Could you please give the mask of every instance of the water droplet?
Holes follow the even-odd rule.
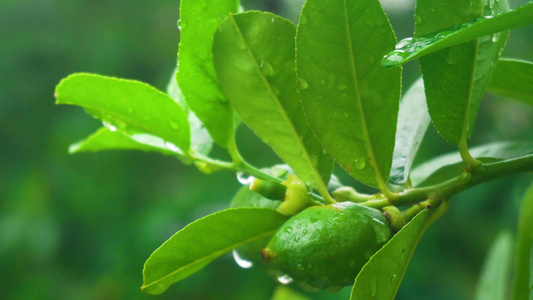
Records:
[[[111,124],[104,121],[105,122],[102,122],[104,126],[108,128],[111,132],[113,132],[117,131],[117,127]]]
[[[409,53],[402,50],[394,50],[385,55],[384,58],[381,63],[382,63],[382,67],[386,68],[396,66],[400,64],[410,55]]]
[[[304,78],[300,77],[299,79],[298,77],[298,83],[301,90],[303,90],[307,88],[308,88],[308,84],[307,82]]]
[[[273,24],[276,20],[274,19],[276,18],[273,18],[271,20]]]
[[[170,142],[165,142],[165,146],[171,151],[179,153],[181,153],[180,149],[177,146]]]
[[[183,30],[182,29],[181,19],[180,18],[177,22],[177,26],[179,30]]]
[[[448,56],[446,60],[447,63],[450,64],[456,64],[460,61],[461,57],[461,49],[457,47],[450,47],[449,50]]]
[[[173,121],[169,121],[169,126],[174,130],[178,130],[180,129],[180,125],[177,122]]]
[[[237,179],[240,184],[245,185],[251,184],[255,179],[256,178],[252,176],[242,172],[237,172]]]
[[[308,234],[308,230],[306,229],[304,229],[303,232],[304,236],[306,234]]]
[[[294,281],[293,280],[289,275],[283,274],[285,275],[278,276],[277,279],[281,284],[285,285],[289,284]]]
[[[500,37],[500,32],[493,34],[492,37],[492,42],[496,43],[496,41],[497,43]]]
[[[301,229],[302,225],[303,224],[297,224],[297,229]]]
[[[372,99],[373,104],[376,106],[380,106],[382,102],[383,98],[381,94],[376,94]]]
[[[420,16],[415,16],[415,24],[421,24],[422,22],[422,20]]]
[[[233,253],[233,257],[238,266],[245,269],[248,269],[254,266],[252,262],[241,257],[236,250],[233,250],[232,255]]]
[[[293,232],[293,228],[289,226],[287,226],[284,231],[289,234],[291,234]]]
[[[338,89],[342,91],[342,90],[346,90],[347,89],[347,85],[345,84],[338,84],[337,87]]]
[[[355,164],[355,168],[359,170],[362,170],[366,165],[366,159],[362,158],[356,158],[354,161]]]
[[[265,76],[270,76],[274,75],[274,70],[272,66],[269,62],[263,60],[260,64],[260,68],[262,72]]]
[[[395,46],[395,49],[398,50],[404,50],[404,47],[411,46],[413,41],[413,38],[411,37],[400,40]]]

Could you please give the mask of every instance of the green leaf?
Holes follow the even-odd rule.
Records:
[[[478,110],[483,93],[508,36],[508,32],[502,32],[487,36],[432,53],[419,59],[423,75],[429,113],[435,127],[441,136],[454,145],[465,144],[473,129]],[[445,2],[438,0],[418,0],[415,17],[416,23],[416,36],[423,35],[447,28],[484,15],[492,16],[508,9],[507,0],[495,1],[489,1],[490,5],[484,6],[482,0],[452,0]]]
[[[355,280],[352,290],[351,299],[355,300],[362,299],[378,299],[382,300],[389,299],[393,300],[396,294],[417,244],[427,227],[430,215],[427,210],[424,210],[416,216],[393,237],[386,245],[373,255],[361,271]]]
[[[297,176],[316,189],[324,196],[328,195],[327,184],[332,171],[333,161],[324,151],[307,124],[299,99],[294,65],[295,53],[294,47],[295,27],[291,22],[270,13],[256,12],[247,12],[239,14],[232,15],[223,22],[215,35],[213,47],[215,68],[217,72],[219,83],[234,108],[239,114],[244,122],[290,166]]]
[[[500,233],[488,253],[478,282],[474,300],[484,300],[488,299],[495,300],[503,300],[507,299],[509,287],[509,279],[511,275],[512,249],[513,240],[511,234],[507,231]]]
[[[503,97],[515,99],[530,105],[533,105],[533,62],[507,59],[500,59],[498,62],[486,90],[490,92]]]
[[[533,240],[533,185],[531,185],[526,192],[522,201],[518,223],[514,270],[512,293],[511,299],[514,300],[533,299],[533,290],[531,271],[531,266],[533,262],[531,259]]]
[[[396,184],[404,184],[408,178],[412,164],[422,140],[428,127],[430,120],[427,110],[426,100],[424,90],[423,80],[420,78],[412,85],[402,99],[399,112],[392,166],[389,178],[389,182]]]
[[[150,152],[158,152],[165,155],[178,156],[182,156],[181,150],[177,149],[179,152],[172,151],[165,145],[165,141],[157,137],[145,134],[137,134],[129,136],[119,131],[111,131],[108,127],[103,127],[85,139],[69,146],[69,151],[71,154],[83,152],[92,152],[108,150],[138,150]]]
[[[460,175],[464,172],[461,168],[462,164],[461,158],[458,152],[455,152],[443,155],[427,161],[413,169],[410,178],[414,186],[426,186],[442,182]],[[527,141],[516,141],[512,142],[497,142],[479,146],[470,149],[471,154],[477,159],[485,163],[495,162],[504,160],[533,155],[533,142]]]
[[[283,285],[279,285],[276,289],[271,299],[272,300],[309,300],[311,299],[302,294],[295,291],[289,287]]]
[[[143,273],[144,283],[141,289],[145,292],[151,294],[159,294],[165,291],[170,285],[183,279],[198,271],[217,258],[237,247],[273,234],[281,224],[285,222],[287,218],[273,210],[264,208],[235,208],[224,210],[204,217],[190,224],[175,234],[153,253],[145,263]]]
[[[167,95],[146,84],[136,81],[113,78],[97,75],[80,73],[72,75],[62,80],[56,88],[56,103],[82,106],[93,116],[100,119],[112,129],[117,129],[130,135],[137,134],[149,134],[160,138],[167,142],[175,145],[185,152],[189,150],[190,144],[190,129],[185,115],[180,107]]]
[[[495,17],[486,16],[471,21],[475,16],[465,18],[471,7],[464,8],[464,6],[457,7],[449,1],[437,3],[433,6],[428,6],[430,14],[426,15],[429,19],[425,21],[438,23],[445,20],[437,16],[442,10],[457,9],[456,14],[446,14],[446,18],[457,20],[444,30],[438,26],[431,31],[424,31],[423,35],[419,34],[417,38],[408,38],[401,41],[396,45],[396,50],[390,52],[383,59],[381,64],[385,67],[391,67],[398,66],[420,57],[449,47],[467,42],[474,39],[519,27],[533,24],[533,2],[529,2],[515,9],[504,12],[495,9]],[[500,5],[499,1],[488,1],[492,5]],[[477,9],[480,3],[478,0],[472,8]],[[414,18],[419,23],[423,22],[422,19]],[[467,22],[457,26],[452,26],[463,22]],[[417,1],[418,6],[421,1]]]
[[[347,0],[335,1],[308,0],[303,8],[297,34],[297,66],[303,107],[308,121],[315,134],[330,155],[352,176],[366,184],[384,188],[391,168],[397,118],[399,107],[401,69],[384,70],[380,65],[380,57],[394,46],[396,39],[394,33],[386,16],[377,0],[351,1]]]
[[[208,155],[211,150],[213,141],[210,135],[207,130],[203,124],[189,108],[184,99],[181,91],[178,86],[176,77],[177,73],[177,68],[176,68],[167,86],[167,91],[168,95],[172,97],[182,108],[187,116],[188,121],[190,126],[191,134],[191,150],[197,153],[204,155]]]
[[[221,21],[230,14],[238,11],[239,0],[181,0],[180,9],[180,22],[181,30],[178,56],[179,60],[178,75],[178,83],[188,105],[203,123],[213,138],[219,145],[226,147],[233,138],[234,132],[234,120],[233,110],[219,87],[214,69],[211,49],[214,34]]]

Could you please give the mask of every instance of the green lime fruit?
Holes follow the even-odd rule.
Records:
[[[335,292],[345,286],[353,284],[358,273],[371,256],[384,245],[393,236],[393,232],[387,219],[381,211],[363,206],[350,202],[343,202],[331,205],[310,207],[292,217],[280,227],[270,240],[266,248],[262,250],[263,259],[297,282],[304,288],[311,290],[323,289],[328,291]]]

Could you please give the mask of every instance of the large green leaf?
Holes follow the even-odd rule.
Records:
[[[83,140],[71,145],[69,149],[70,154],[90,151],[92,152],[108,150],[138,150],[150,152],[158,152],[166,155],[177,156],[182,156],[179,149],[168,148],[165,144],[165,141],[157,137],[145,134],[128,135],[118,131],[112,131],[107,127],[102,127],[90,136]]]
[[[427,32],[422,35],[415,38],[407,38],[397,43],[396,50],[392,51],[385,56],[382,61],[382,65],[386,67],[391,67],[400,65],[425,55],[478,38],[519,27],[533,24],[533,2],[529,2],[517,8],[503,13],[495,10],[496,14],[494,17],[488,16],[476,19],[460,25],[451,27],[444,30],[436,28],[433,32]],[[440,5],[438,3],[432,7],[428,7],[433,17],[426,22],[434,22],[438,23],[443,20],[438,19],[437,14],[444,10],[448,10],[455,2],[446,2],[442,1]],[[462,21],[462,17],[470,11],[470,7],[465,9],[458,9],[457,15],[450,14],[445,18],[454,18]],[[489,1],[494,5],[499,5],[498,1]],[[471,8],[477,8],[477,4]],[[421,19],[415,19],[420,23]]]
[[[187,119],[182,109],[167,95],[146,84],[137,81],[120,79],[97,75],[80,73],[72,75],[62,80],[56,88],[56,103],[78,105],[83,107],[93,116],[100,119],[113,130],[119,130],[128,134],[148,134],[159,137],[169,143],[173,144],[178,147],[184,152],[188,151],[190,146],[190,131]]]
[[[533,106],[533,62],[507,59],[500,59],[497,64],[487,88],[488,91],[497,95],[518,100]]]
[[[213,59],[211,49],[214,34],[221,21],[230,14],[238,11],[239,0],[181,0],[180,7],[180,24],[181,30],[178,56],[179,60],[178,81],[185,100],[190,108],[203,123],[215,141],[223,147],[227,147],[234,134],[234,119],[232,108],[219,88],[213,64]]]
[[[352,176],[369,185],[383,187],[388,178],[392,161],[397,118],[399,107],[401,69],[384,70],[380,65],[380,58],[389,50],[393,48],[396,38],[387,18],[378,0],[351,1],[347,0],[333,1],[308,0],[303,8],[297,34],[297,69],[303,106],[308,122],[319,140],[331,156]]]
[[[399,112],[393,159],[392,166],[389,178],[390,182],[396,184],[403,184],[408,178],[412,164],[422,140],[428,127],[430,120],[427,110],[426,100],[424,90],[423,80],[420,78],[412,85],[402,99]]]
[[[413,185],[418,186],[425,186],[442,182],[460,175],[464,172],[461,168],[462,164],[461,158],[458,152],[453,152],[435,158],[425,162],[414,168],[410,176]],[[504,160],[533,155],[533,142],[527,141],[516,141],[512,142],[497,142],[479,146],[470,149],[471,154],[477,159],[485,163],[495,162]]]
[[[327,195],[327,183],[332,172],[333,161],[324,151],[307,124],[299,99],[294,65],[295,53],[294,47],[295,27],[291,22],[270,13],[256,12],[248,12],[229,16],[221,25],[214,38],[213,50],[215,67],[220,86],[244,122],[289,165],[296,174],[323,195]]]
[[[512,294],[512,299],[515,300],[533,299],[533,275],[530,271],[533,264],[531,256],[533,252],[533,185],[531,185],[524,195],[520,209],[520,214],[518,220],[518,229],[516,246]]]
[[[189,108],[187,104],[184,100],[182,93],[178,86],[176,77],[177,73],[177,68],[176,68],[167,86],[167,91],[168,95],[172,97],[182,108],[187,116],[188,121],[190,126],[191,134],[191,150],[195,152],[204,155],[208,155],[211,149],[213,141],[210,135],[207,130],[203,124]]]
[[[423,75],[429,113],[435,127],[441,136],[454,145],[465,144],[471,134],[483,93],[508,36],[508,32],[503,32],[490,36],[486,36],[430,54],[419,59]],[[415,36],[421,36],[459,24],[484,15],[492,16],[508,9],[507,0],[491,1],[487,5],[483,5],[483,0],[452,0],[445,2],[438,0],[418,0],[415,14],[416,26]]]
[[[474,300],[484,300],[488,299],[495,300],[503,300],[508,299],[509,285],[510,281],[509,280],[511,274],[513,242],[512,235],[508,232],[502,232],[497,238],[491,248],[487,256],[482,270],[478,282]]]
[[[427,210],[424,210],[416,216],[405,226],[382,248],[378,252],[374,254],[363,268],[355,280],[352,290],[351,299],[355,300],[364,299],[378,299],[383,300],[390,299],[394,299],[417,244],[426,229],[430,215]]]
[[[288,218],[273,210],[265,208],[231,208],[209,215],[190,224],[175,234],[153,253],[145,263],[143,273],[144,283],[141,288],[144,292],[152,294],[159,294],[163,292],[172,284],[185,278],[198,271],[217,258],[237,247],[273,234],[281,224],[285,222]]]

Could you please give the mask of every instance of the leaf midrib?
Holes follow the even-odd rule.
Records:
[[[238,33],[245,45],[247,50],[255,65],[259,75],[263,81],[266,88],[276,104],[276,105],[292,135],[293,139],[297,141],[297,144],[304,154],[305,159],[307,164],[310,168],[317,183],[318,183],[320,190],[319,192],[325,197],[324,193],[327,193],[327,188],[316,168],[312,164],[309,153],[303,143],[303,135],[301,139],[283,106],[280,102],[279,98],[274,93],[270,84],[262,72],[252,51],[249,45],[241,31],[235,19],[234,14],[230,14],[230,17],[232,20]],[[319,159],[317,156],[317,160]]]

